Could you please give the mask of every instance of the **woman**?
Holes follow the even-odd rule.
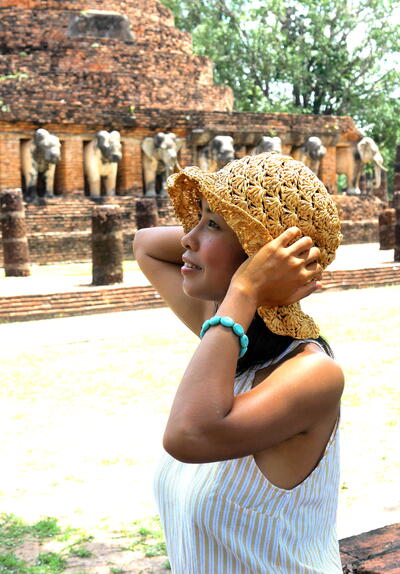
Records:
[[[328,346],[319,336],[317,325],[294,303],[314,291],[322,269],[331,262],[340,240],[339,221],[334,203],[318,178],[302,164],[280,154],[262,154],[233,161],[214,175],[189,167],[169,179],[169,191],[177,216],[184,228],[157,228],[140,231],[135,238],[134,249],[140,267],[178,317],[201,338],[176,393],[164,436],[165,457],[156,476],[155,488],[173,574],[340,574],[341,568],[335,527],[339,473],[338,417],[344,381],[342,371],[330,355]]]

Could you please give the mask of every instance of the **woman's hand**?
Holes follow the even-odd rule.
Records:
[[[237,270],[231,280],[230,289],[238,290],[246,295],[257,307],[262,306],[270,307],[291,304],[311,294],[319,285],[317,281],[320,277],[322,269],[319,263],[320,255],[320,250],[314,246],[311,238],[302,236],[299,227],[290,227],[279,236],[264,246],[254,255],[248,258]]]

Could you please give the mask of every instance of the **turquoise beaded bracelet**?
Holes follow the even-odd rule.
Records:
[[[215,316],[207,320],[203,323],[200,334],[200,338],[203,338],[204,335],[211,326],[215,326],[220,324],[225,327],[231,328],[234,334],[238,337],[240,345],[240,349],[239,358],[243,357],[247,350],[248,346],[249,340],[242,326],[229,317]]]

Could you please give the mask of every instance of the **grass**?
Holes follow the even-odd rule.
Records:
[[[68,560],[72,558],[88,559],[95,555],[84,545],[94,540],[93,536],[83,535],[79,529],[65,528],[60,527],[56,518],[48,517],[30,525],[13,515],[2,514],[0,518],[0,574],[61,574],[70,566]],[[121,537],[128,541],[128,545],[125,549],[141,553],[147,558],[166,556],[166,548],[163,534],[158,516],[141,522],[137,521],[130,525],[130,529],[119,532],[117,536],[114,532],[114,538]],[[118,566],[111,565],[109,569],[110,574],[122,574],[125,570]],[[36,544],[36,546],[29,559],[22,558],[20,554],[26,554],[26,548]],[[58,544],[59,550],[56,552],[45,548],[49,542]],[[166,563],[164,568],[168,569],[170,565]],[[125,548],[121,547],[121,551]]]
[[[143,552],[146,557],[165,556],[167,552],[163,533],[158,516],[144,521],[137,521],[133,524],[134,529],[131,535],[134,539],[129,547],[131,550]]]
[[[40,520],[32,525],[27,524],[19,518],[13,515],[4,514],[0,516],[0,573],[15,574],[58,574],[64,571],[67,566],[67,561],[62,553],[49,551],[45,552],[40,551],[43,544],[48,541],[55,539],[63,533],[58,524],[57,519],[48,517]],[[30,563],[19,556],[18,551],[27,543],[36,542],[39,549],[34,558],[34,561]]]

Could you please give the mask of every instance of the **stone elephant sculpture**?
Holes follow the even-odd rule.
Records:
[[[211,139],[207,145],[198,149],[198,164],[200,169],[213,172],[225,166],[226,164],[235,159],[234,139],[230,136],[218,135]]]
[[[21,143],[21,163],[22,173],[25,184],[25,198],[28,203],[40,202],[44,202],[46,197],[54,197],[54,178],[56,165],[60,158],[61,152],[61,146],[59,138],[44,129],[40,128],[35,131],[33,138]],[[44,181],[44,191],[39,193],[38,186],[39,177],[43,177]]]
[[[175,168],[179,169],[178,158],[178,154],[183,144],[184,140],[179,138],[172,132],[159,132],[152,137],[145,138],[142,143],[143,159],[143,175],[145,191],[144,194],[147,197],[154,197],[158,195],[164,196],[167,195],[166,186],[166,182],[169,175],[172,174]]]
[[[320,161],[327,151],[322,142],[320,138],[316,136],[309,136],[302,146],[294,149],[291,154],[293,158],[304,163],[308,167],[317,175],[319,171]]]
[[[347,183],[347,193],[352,194],[360,194],[359,186],[363,165],[367,163],[373,163],[374,167],[374,181],[373,185],[374,189],[378,189],[381,185],[381,173],[386,170],[383,164],[383,159],[378,147],[374,140],[369,137],[363,137],[360,141],[353,145],[345,148],[340,148],[337,150],[336,169],[337,174],[342,174],[346,175]]]
[[[122,149],[119,131],[112,131],[100,130],[90,142],[84,147],[84,171],[88,184],[90,196],[95,198],[101,196],[101,182],[103,177],[106,196],[114,196],[116,193],[116,185],[118,168],[118,164],[122,157]]]
[[[268,136],[262,136],[258,143],[253,149],[251,153],[253,155],[255,155],[266,152],[275,152],[282,153],[282,142],[280,137],[276,136],[272,137]]]

